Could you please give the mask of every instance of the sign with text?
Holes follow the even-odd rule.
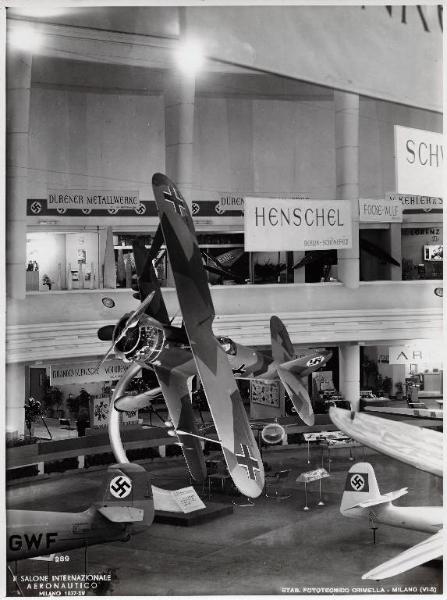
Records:
[[[437,197],[443,197],[443,136],[439,133],[423,130],[396,126],[394,127],[395,135],[396,186],[398,194],[413,194],[422,196]]]
[[[415,209],[421,209],[425,212],[437,211],[442,211],[443,205],[443,199],[440,197],[423,196],[417,195],[399,194],[391,192],[387,192],[386,197],[387,201],[397,200],[401,203],[404,211]]]
[[[359,216],[360,222],[379,222],[383,223],[402,222],[402,204],[397,200],[371,199],[359,199]]]
[[[93,209],[97,210],[118,212],[118,210],[137,210],[140,206],[139,191],[123,191],[68,189],[64,190],[49,190],[47,205],[49,209],[55,209],[59,212],[64,212],[69,209],[81,209],[85,214],[89,214]]]
[[[185,514],[189,513],[206,508],[205,504],[204,504],[193,487],[189,485],[189,487],[179,489],[171,492],[173,497],[181,510]]]
[[[90,427],[97,429],[108,427],[108,419],[111,401],[109,397],[104,397],[100,398],[94,398],[90,400]],[[135,411],[121,412],[122,423],[126,425],[138,423],[138,410],[133,410]]]
[[[118,380],[128,368],[128,365],[118,360],[111,360],[106,362],[98,368],[97,363],[91,362],[81,363],[77,365],[58,365],[50,367],[50,385],[57,386],[76,383],[81,384],[96,382]]]
[[[352,247],[352,231],[350,202],[345,200],[312,200],[246,197],[245,202],[244,222],[245,236],[245,251],[267,251],[348,249]]]
[[[412,343],[407,345],[395,346],[389,347],[389,364],[407,364],[432,363],[442,363],[444,350],[442,344],[434,341],[423,341],[418,343]]]
[[[241,196],[228,193],[221,193],[219,196],[219,201],[216,207],[216,212],[220,214],[227,212],[238,212],[244,210],[244,198]]]
[[[279,408],[280,406],[280,389],[278,381],[263,381],[252,379],[254,380],[250,380],[250,401],[254,403]]]

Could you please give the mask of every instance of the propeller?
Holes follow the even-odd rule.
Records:
[[[107,351],[105,355],[96,367],[95,371],[96,373],[114,350],[116,346],[127,334],[129,330],[137,325],[140,317],[150,303],[155,293],[155,290],[145,298],[145,299],[138,307],[128,318],[122,330]],[[154,326],[162,329],[163,327],[160,323],[148,315],[148,318]],[[104,329],[111,326],[106,326],[98,330],[98,336],[101,340],[100,333],[104,333]]]

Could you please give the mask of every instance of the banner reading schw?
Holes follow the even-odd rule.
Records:
[[[245,236],[245,251],[267,251],[347,249],[352,247],[351,205],[348,200],[307,200],[262,198],[246,197],[245,202],[244,220]]]

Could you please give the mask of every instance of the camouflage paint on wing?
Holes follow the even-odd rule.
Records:
[[[166,368],[162,366],[153,366],[169,412],[170,417],[175,429],[198,435],[189,391],[187,383],[189,377],[196,373],[196,367],[190,354],[188,351],[188,363],[183,364],[179,370]],[[193,479],[198,482],[204,482],[207,473],[204,456],[199,439],[188,435],[184,435],[177,433],[188,469]]]
[[[313,426],[315,422],[315,416],[313,412],[311,401],[307,390],[299,378],[294,374],[278,366],[277,371],[278,375],[299,417],[309,426]]]
[[[270,320],[271,343],[272,349],[272,359],[280,364],[291,360],[294,356],[295,352],[286,328],[282,321],[276,316],[272,316]]]
[[[133,250],[137,275],[139,294],[139,298],[142,302],[151,292],[155,291],[154,297],[145,311],[148,315],[154,318],[161,323],[167,325],[169,324],[169,318],[160,287],[152,262],[153,257],[151,252],[157,249],[153,248],[148,252],[144,245],[143,241],[137,238],[133,243]],[[159,239],[162,234],[157,232],[154,240],[154,244],[159,245],[160,243]]]
[[[244,495],[251,497],[259,496],[264,486],[264,472],[261,457],[252,433],[239,391],[226,355],[214,336],[212,329],[214,309],[190,212],[181,194],[170,180],[162,174],[155,174],[152,180],[155,198],[176,286],[178,298],[191,348],[208,402],[231,477],[238,488]]]

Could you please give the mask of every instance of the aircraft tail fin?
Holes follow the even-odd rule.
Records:
[[[152,522],[154,517],[154,505],[150,477],[149,473],[140,465],[132,463],[121,463],[109,466],[98,500],[94,506],[98,512],[110,521],[116,523],[140,523],[148,527]]]
[[[282,363],[287,362],[293,359],[295,352],[286,328],[282,321],[276,316],[272,316],[270,320],[271,343],[272,349],[272,356],[273,360],[281,364]]]
[[[360,462],[353,465],[347,474],[345,487],[341,502],[340,511],[344,516],[351,517],[357,517],[362,513],[364,508],[388,501],[381,496],[372,464]]]

